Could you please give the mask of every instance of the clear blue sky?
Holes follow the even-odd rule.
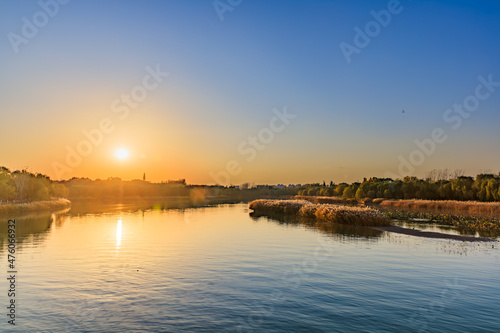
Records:
[[[356,181],[365,177],[398,174],[399,155],[407,159],[417,147],[413,140],[430,138],[433,128],[445,129],[448,141],[436,145],[436,151],[413,169],[412,174],[419,176],[434,168],[461,168],[473,175],[482,170],[499,171],[500,87],[479,105],[478,109],[455,130],[443,118],[444,111],[475,93],[479,75],[500,82],[500,2],[494,1],[400,1],[399,13],[391,15],[391,21],[348,63],[339,46],[342,42],[354,45],[355,27],[361,28],[374,19],[369,12],[386,10],[390,1],[244,1],[225,12],[221,21],[212,1],[93,1],[73,0],[59,7],[58,12],[25,44],[19,44],[16,54],[8,33],[22,36],[23,16],[33,23],[33,16],[42,10],[37,1],[1,0],[0,5],[0,72],[0,107],[2,111],[0,138],[0,164],[16,169],[25,167],[59,178],[53,166],[55,161],[65,165],[66,146],[76,147],[83,138],[81,130],[94,128],[105,117],[112,118],[116,126],[77,166],[67,169],[61,179],[75,176],[139,178],[144,170],[152,180],[184,178],[193,183],[214,183],[210,173],[225,172],[227,161],[236,160],[241,170],[231,177],[230,183],[301,183],[325,180]],[[146,67],[158,65],[170,75],[124,120],[119,120],[110,109],[111,102],[142,82]],[[250,161],[237,148],[270,124],[273,108],[282,109],[297,116]],[[114,161],[112,152],[121,146],[130,150],[130,161]]]

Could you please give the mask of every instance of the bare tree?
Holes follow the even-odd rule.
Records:
[[[463,169],[455,169],[452,174],[452,179],[456,179],[460,177],[465,175],[465,170]]]
[[[425,175],[425,179],[428,181],[435,181],[444,180],[455,179],[466,174],[464,169],[456,169],[453,171],[447,168],[444,169],[435,169],[428,171]]]
[[[20,171],[22,172],[17,171],[13,173],[13,179],[15,184],[16,190],[16,199],[19,200],[23,200],[23,201],[28,199],[28,187],[30,180],[30,178],[27,171],[25,170]]]
[[[448,168],[444,168],[446,169],[439,169],[438,171],[437,180],[448,180],[450,177],[450,172]]]
[[[436,181],[437,179],[438,170],[436,169],[435,169],[428,171],[425,175],[425,179],[428,181]]]

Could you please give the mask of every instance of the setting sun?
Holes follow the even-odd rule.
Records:
[[[118,159],[123,160],[128,158],[129,154],[128,150],[127,150],[123,148],[119,148],[115,153],[115,155]]]

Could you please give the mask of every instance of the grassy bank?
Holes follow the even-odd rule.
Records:
[[[313,203],[352,204],[360,203],[392,207],[435,210],[441,210],[458,211],[474,213],[479,213],[500,214],[500,202],[461,201],[451,200],[432,200],[410,199],[394,199],[374,198],[376,199],[365,198],[357,200],[338,197],[314,196],[300,196],[299,195],[292,197],[295,199],[308,201]]]
[[[378,203],[381,208],[389,209],[393,208],[384,212],[384,214],[392,218],[406,219],[417,218],[427,218],[433,221],[438,221],[443,224],[457,227],[460,230],[471,232],[478,232],[484,236],[497,236],[500,232],[500,203],[496,202],[460,201],[454,201],[418,200],[414,199],[412,200],[384,200]],[[394,209],[403,209],[403,211]]]
[[[390,225],[390,221],[384,215],[373,209],[365,207],[358,207],[338,205],[328,204],[316,204],[303,200],[255,200],[250,203],[249,208],[261,214],[269,213],[270,214],[280,214],[295,215],[307,217],[311,217],[334,223],[363,226],[385,226]]]
[[[322,196],[305,196],[297,195],[292,197],[293,199],[304,200],[314,203],[325,204],[349,204],[354,205],[359,203],[363,204],[378,203],[386,199],[379,199],[363,198],[358,200],[353,198],[334,197]]]
[[[475,216],[468,213],[464,215],[442,211],[441,212],[429,210],[430,211],[412,210],[411,208],[397,207],[381,207],[380,209],[382,213],[392,219],[403,220],[412,220],[419,219],[428,220],[428,223],[437,223],[456,227],[461,232],[465,234],[473,234],[477,232],[480,236],[487,237],[498,237],[500,234],[500,218]]]
[[[445,200],[441,201],[435,200],[384,200],[378,203],[382,206],[384,206],[424,209],[445,209],[458,211],[477,212],[496,213],[500,213],[500,203],[496,202],[461,201],[457,201]]]
[[[60,209],[65,208],[71,206],[71,202],[66,199],[58,198],[47,201],[37,201],[25,203],[12,203],[0,204],[0,214],[11,213],[20,213],[36,211],[48,211]]]
[[[339,197],[315,196],[305,196],[297,195],[292,198],[298,200],[305,200],[313,203],[326,204],[337,204],[348,203],[357,202],[353,199],[350,199]]]
[[[399,219],[404,220],[418,218],[428,219],[434,222],[438,221],[443,224],[457,227],[460,230],[471,232],[476,231],[485,236],[497,236],[500,232],[500,203],[494,202],[465,201],[425,200],[416,199],[408,200],[399,200],[378,198],[371,200],[361,200],[357,202],[371,205],[390,219]],[[307,196],[295,196],[294,198],[305,200],[315,203],[353,203],[352,201],[337,197]]]

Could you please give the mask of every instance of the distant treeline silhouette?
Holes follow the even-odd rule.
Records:
[[[138,196],[142,197],[151,196],[183,196],[190,195],[184,180],[163,182],[164,183],[152,183],[142,180],[124,181],[117,177],[113,177],[105,180],[101,179],[93,180],[86,178],[73,178],[67,181],[60,182],[70,190],[69,195],[71,199],[82,198],[112,198],[131,197]]]
[[[164,181],[159,183],[154,183],[143,180],[124,181],[119,178],[109,178],[105,180],[93,180],[86,178],[74,178],[64,181],[52,181],[48,176],[38,173],[32,173],[26,170],[11,171],[4,167],[0,167],[0,202],[28,202],[48,200],[55,197],[59,198],[82,199],[86,198],[111,199],[142,197],[189,197],[199,200],[212,197],[242,200],[261,198],[275,198],[294,195],[313,196],[333,196],[359,200],[364,198],[454,200],[500,201],[500,175],[485,173],[479,174],[475,178],[466,176],[448,174],[448,179],[438,179],[447,173],[430,172],[425,180],[414,177],[407,177],[395,180],[387,178],[372,178],[350,184],[346,183],[335,184],[331,181],[329,187],[325,184],[311,184],[305,185],[300,188],[290,187],[281,188],[263,185],[247,189],[241,189],[231,186],[187,185],[185,179]]]
[[[67,198],[69,194],[68,189],[62,184],[51,181],[49,177],[38,173],[32,173],[25,170],[19,170],[12,172],[6,167],[0,167],[0,202],[27,202],[48,200],[52,197]]]
[[[350,184],[346,183],[334,184],[332,181],[329,186],[317,184],[307,185],[299,190],[299,195],[312,196],[334,196],[346,198],[353,198],[359,200],[366,198],[407,199],[450,200],[457,200],[462,201],[466,200],[485,201],[500,201],[500,175],[490,174],[478,174],[475,178],[467,176],[459,176],[453,179],[447,179],[433,180],[430,178],[422,179],[408,176],[402,179],[395,180],[387,178],[375,178],[366,179],[361,183],[357,182]]]
[[[266,198],[297,194],[299,188],[276,188],[269,186],[260,186],[257,188],[246,189],[242,190],[234,186],[202,185],[187,185],[184,179],[157,183],[150,182],[143,180],[124,181],[119,178],[109,178],[105,180],[93,180],[86,178],[73,178],[69,180],[61,182],[69,191],[69,199],[97,198],[108,198],[115,199],[119,198],[148,197],[189,197],[195,200],[203,200],[206,198],[223,198],[243,200],[261,197]]]
[[[159,183],[154,183],[143,180],[124,181],[119,178],[114,177],[103,180],[92,180],[88,178],[74,178],[63,181],[52,181],[48,176],[38,173],[32,173],[26,170],[15,171],[11,172],[8,168],[0,167],[0,202],[28,202],[49,200],[51,198],[83,199],[87,198],[106,199],[115,199],[141,197],[187,197],[199,201],[208,198],[223,198],[241,200],[260,198],[274,198],[289,195],[296,195],[299,188],[277,188],[270,186],[261,186],[254,188],[242,190],[234,186],[187,185],[185,179],[164,181]]]

